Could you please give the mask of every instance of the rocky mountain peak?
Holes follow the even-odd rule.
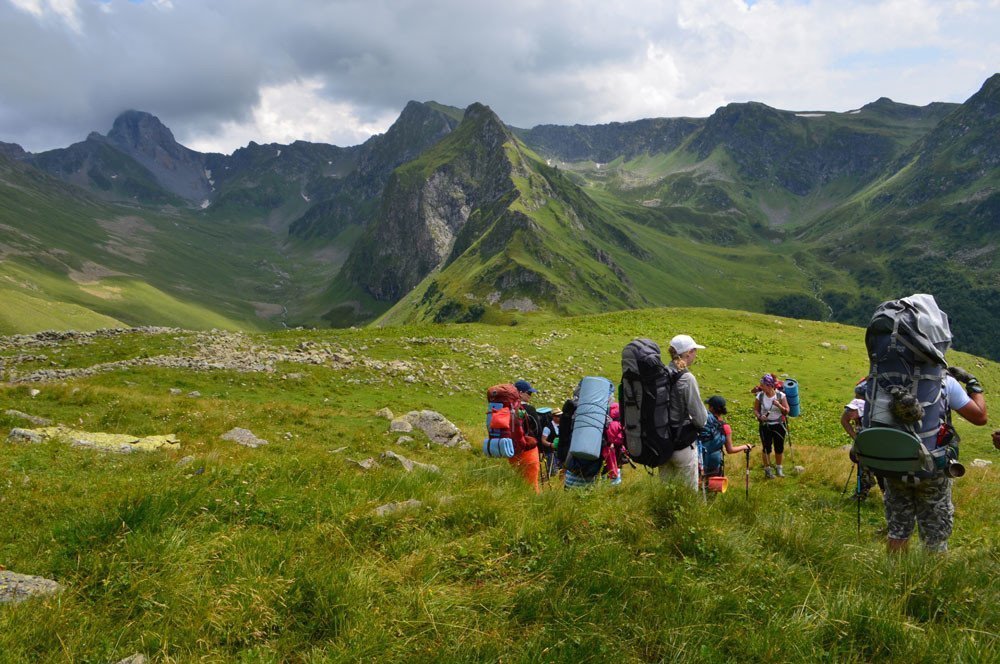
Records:
[[[27,154],[19,144],[13,143],[8,143],[0,141],[0,155],[4,156],[11,159],[21,159]]]
[[[107,136],[110,141],[128,151],[150,153],[158,147],[172,154],[177,151],[178,146],[171,131],[155,116],[149,113],[135,110],[128,110],[118,116]]]

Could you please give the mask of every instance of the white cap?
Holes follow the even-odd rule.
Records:
[[[670,342],[669,346],[675,350],[678,355],[683,354],[693,349],[704,349],[705,346],[696,343],[692,337],[688,335],[682,334],[674,337]]]

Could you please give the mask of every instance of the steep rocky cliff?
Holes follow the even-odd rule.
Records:
[[[402,297],[449,256],[457,236],[475,209],[487,206],[514,189],[511,164],[503,145],[513,140],[509,131],[489,108],[480,104],[474,104],[465,110],[465,117],[457,129],[418,159],[396,170],[389,179],[379,210],[344,267],[351,280],[378,300],[393,301]]]

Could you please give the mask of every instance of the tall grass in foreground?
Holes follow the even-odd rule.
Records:
[[[1000,556],[995,519],[1000,497],[994,468],[974,469],[956,484],[957,526],[948,556],[885,556],[880,528],[885,524],[877,497],[862,506],[860,536],[853,502],[840,495],[850,467],[833,434],[843,386],[819,379],[832,365],[803,341],[799,358],[773,360],[795,366],[808,396],[809,417],[796,422],[789,467],[802,464],[806,473],[765,483],[753,468],[749,501],[744,496],[742,454],[726,459],[731,490],[708,500],[630,469],[622,486],[572,492],[547,487],[539,497],[529,493],[507,465],[467,451],[429,446],[421,434],[398,445],[375,408],[435,407],[461,424],[472,441],[479,432],[482,398],[478,390],[442,397],[439,378],[410,384],[366,370],[290,369],[308,374],[299,381],[226,372],[195,374],[145,368],[47,386],[32,400],[24,386],[3,388],[5,405],[87,428],[139,433],[178,432],[185,447],[177,454],[105,456],[55,443],[34,446],[0,443],[0,563],[15,571],[52,577],[67,587],[59,597],[0,607],[0,662],[111,662],[139,651],[159,662],[491,661],[596,662],[684,661],[979,662],[1000,661]],[[538,329],[433,328],[443,342],[412,343],[413,330],[343,332],[334,338],[360,355],[447,363],[477,385],[510,368],[465,351],[476,344],[523,345],[521,363],[573,351],[585,372],[611,374],[618,338],[589,337],[593,319],[567,322],[567,336],[532,350]],[[736,398],[754,318],[723,347],[721,335],[700,370],[703,384]],[[145,350],[132,338],[64,349],[65,363],[176,350],[176,339],[150,338]],[[442,467],[442,473],[406,472],[388,462],[365,472],[344,460],[375,456],[387,449]],[[272,441],[269,446],[250,451],[217,438],[239,424]],[[381,517],[372,512],[379,505],[416,498],[422,506]],[[991,455],[985,438],[969,435],[962,459]],[[327,338],[314,332],[269,336],[268,344]],[[741,440],[750,439],[751,425],[735,407],[734,425]],[[166,396],[172,386],[202,391],[201,399]],[[722,314],[702,330],[688,327],[700,341],[721,324]],[[21,422],[0,414],[3,430]],[[194,455],[194,463],[177,467],[180,455]],[[989,379],[996,370],[991,363],[978,372]]]

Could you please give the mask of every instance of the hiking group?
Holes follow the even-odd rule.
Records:
[[[604,477],[612,484],[620,484],[623,465],[641,465],[656,470],[663,480],[678,479],[693,489],[725,490],[722,482],[710,482],[711,478],[725,478],[723,454],[748,453],[753,445],[734,446],[731,426],[726,422],[727,401],[719,394],[703,403],[696,378],[690,371],[702,346],[689,335],[675,335],[668,347],[670,361],[664,365],[658,344],[648,339],[637,339],[626,346],[622,354],[623,375],[615,396],[615,385],[606,378],[591,376],[583,378],[561,409],[535,408],[530,402],[537,392],[527,380],[493,386],[488,390],[487,435],[483,450],[489,456],[506,457],[537,493],[543,483],[560,479],[566,488],[588,487]]]
[[[622,377],[617,387],[605,377],[585,376],[560,409],[536,408],[530,403],[538,391],[526,380],[492,386],[487,392],[487,435],[482,448],[487,456],[507,458],[536,493],[543,483],[560,483],[568,489],[591,486],[603,478],[613,485],[621,482],[623,466],[644,466],[665,481],[679,481],[696,491],[725,492],[728,484],[724,467],[725,455],[746,454],[746,489],[749,496],[750,456],[753,444],[734,445],[725,397],[716,395],[703,402],[692,368],[704,347],[687,334],[678,334],[668,343],[669,361],[664,365],[659,346],[650,339],[635,339],[622,349]],[[987,411],[982,388],[977,378],[960,367],[948,366],[944,356],[952,339],[947,317],[930,295],[918,294],[879,305],[865,333],[870,364],[867,376],[856,384],[854,398],[845,407],[840,423],[853,441],[850,456],[857,470],[856,498],[859,504],[876,484],[882,489],[889,551],[904,550],[916,526],[927,551],[944,552],[953,527],[952,480],[965,472],[958,460],[958,436],[950,421],[952,410],[978,427],[987,424]],[[785,478],[783,463],[786,443],[790,445],[788,418],[799,415],[798,383],[768,373],[751,389],[762,453],[764,479]],[[993,444],[1000,450],[1000,433],[993,433]]]

